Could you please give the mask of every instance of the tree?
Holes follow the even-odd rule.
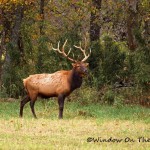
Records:
[[[97,71],[101,64],[104,52],[108,52],[106,58],[110,57],[112,61],[114,61],[113,57],[118,54],[122,67],[124,58],[120,56],[121,51],[130,55],[132,51],[135,56],[139,48],[142,47],[141,51],[147,51],[149,43],[149,1],[147,0],[142,1],[134,0],[121,0],[123,1],[115,0],[69,0],[63,1],[51,0],[40,0],[36,1],[32,0],[12,0],[0,2],[0,14],[1,12],[0,21],[0,76],[4,77],[0,80],[7,90],[7,92],[11,97],[15,92],[14,96],[19,95],[18,88],[20,92],[22,85],[21,79],[31,74],[46,72],[52,72],[66,67],[70,68],[70,64],[63,60],[51,50],[51,44],[55,45],[60,39],[60,45],[68,38],[68,44],[66,48],[72,47],[75,57],[81,56],[73,47],[73,45],[78,45],[81,40],[83,44],[84,38],[90,39],[87,45],[91,42],[92,55],[89,60],[91,72],[94,77],[98,79],[98,75]],[[114,70],[109,72],[105,68],[110,63],[108,58],[103,60],[107,63],[103,67],[105,71],[105,75],[110,81],[111,74]],[[108,47],[111,40],[103,40],[107,36],[112,38],[112,45],[118,45],[118,51],[112,46]],[[143,42],[147,49],[143,46],[139,45]],[[117,74],[120,74],[120,69],[117,68],[118,72]],[[126,61],[127,66],[130,66],[128,61]],[[102,43],[106,43],[105,48]],[[13,91],[11,87],[16,87]],[[114,63],[114,68],[116,67],[116,63]],[[112,53],[116,50],[116,54]],[[136,70],[133,66],[132,70]],[[61,64],[57,62],[62,61]],[[116,78],[112,81],[115,82]],[[141,56],[140,52],[138,56]],[[108,48],[109,51],[105,50]],[[106,80],[102,79],[104,80],[103,84]]]
[[[37,60],[38,58],[37,63],[37,71],[38,73],[42,72],[43,64],[42,52],[43,54],[42,50],[44,42],[45,43],[42,39],[44,36],[44,12],[45,0],[40,0],[40,4],[39,17],[39,28],[40,32],[39,30],[40,34],[39,42],[38,51],[38,56]]]
[[[92,7],[91,11],[90,24],[90,38],[91,42],[94,41],[95,41],[99,40],[100,34],[100,27],[101,29],[100,20],[100,12],[102,0],[92,0]]]
[[[138,22],[138,0],[128,0],[127,3],[127,42],[130,50],[134,51],[136,48],[137,47],[135,38],[134,33],[134,29],[139,27]]]
[[[18,3],[9,2],[9,3],[4,4],[2,8],[2,15],[3,21],[2,23],[3,27],[3,31],[5,35],[3,38],[4,38],[3,47],[5,47],[6,48],[5,55],[2,56],[6,58],[5,59],[3,66],[2,76],[3,80],[3,84],[6,86],[10,85],[7,92],[10,93],[11,87],[12,84],[16,84],[16,81],[18,81],[18,77],[15,74],[16,70],[15,69],[19,66],[21,65],[21,60],[23,52],[23,44],[20,30],[23,16],[23,8],[24,8],[22,4]]]
[[[1,89],[2,81],[1,77],[2,75],[2,67],[4,63],[4,58],[3,58],[5,51],[4,42],[5,36],[5,32],[2,30],[0,34],[1,34],[1,37],[0,42],[1,40],[0,47],[0,87]]]

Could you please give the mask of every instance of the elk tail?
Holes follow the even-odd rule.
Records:
[[[27,93],[28,95],[28,91],[26,87],[26,79],[23,79],[23,84],[24,86],[21,90],[21,97],[24,97]]]

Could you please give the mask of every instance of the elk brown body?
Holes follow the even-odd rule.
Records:
[[[31,75],[25,79],[23,79],[23,83],[26,90],[27,94],[21,102],[20,105],[20,117],[24,116],[23,115],[23,109],[25,104],[30,101],[30,106],[34,117],[37,118],[35,113],[34,106],[35,102],[37,99],[37,97],[46,98],[54,97],[58,97],[59,111],[59,117],[60,119],[63,118],[63,114],[64,102],[65,98],[73,91],[81,86],[82,82],[82,78],[88,73],[87,71],[88,63],[83,63],[85,62],[81,61],[78,62],[68,57],[68,55],[64,54],[64,52],[62,48],[63,55],[69,59],[69,60],[74,61],[72,70],[67,71],[65,70],[58,71],[54,73],[50,74],[37,74]],[[63,47],[64,49],[64,45],[65,45],[64,43]]]

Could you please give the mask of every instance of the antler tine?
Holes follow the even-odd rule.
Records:
[[[85,39],[85,45],[83,50],[81,46],[81,42],[80,41],[80,46],[73,45],[75,46],[73,47],[80,49],[84,55],[84,57],[81,61],[83,62],[87,60],[91,53],[91,49],[90,48],[90,52],[87,56],[86,53],[84,52],[86,52],[85,48],[86,50],[86,37]]]
[[[86,37],[84,37],[85,41],[84,49],[86,49],[87,45],[87,41]]]
[[[58,43],[58,47],[57,48],[53,48],[52,46],[52,49],[59,52],[60,53],[69,60],[73,62],[77,62],[77,61],[67,56],[70,54],[71,50],[71,47],[68,53],[66,54],[64,50],[65,46],[67,42],[67,38],[65,42],[63,45],[61,51],[59,47],[60,41]]]
[[[64,45],[63,43],[62,52],[64,52],[64,49],[66,44],[68,40],[69,39],[66,39]]]
[[[67,57],[69,55],[72,49],[70,47],[70,49],[67,54]]]
[[[59,40],[57,48],[54,48],[52,45],[52,49],[59,52],[60,53],[62,53],[59,48],[60,41]]]
[[[91,49],[90,47],[90,52],[82,61],[82,62],[86,61],[91,54]]]

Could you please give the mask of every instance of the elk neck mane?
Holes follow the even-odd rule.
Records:
[[[74,67],[71,71],[71,73],[69,79],[69,80],[71,91],[75,90],[75,89],[80,87],[82,83],[82,78],[79,74],[78,71],[77,73]]]

